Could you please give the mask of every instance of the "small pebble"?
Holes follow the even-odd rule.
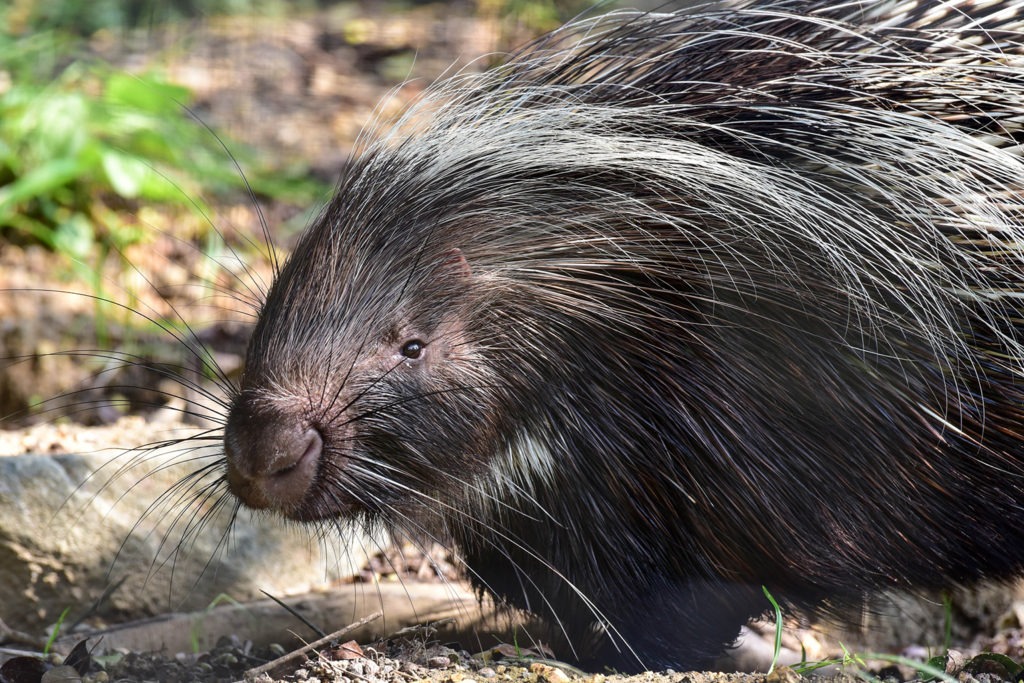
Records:
[[[213,664],[219,666],[230,667],[238,663],[238,658],[232,652],[223,652],[213,658]]]
[[[539,662],[536,662],[530,665],[529,670],[538,677],[538,680],[543,680],[549,683],[568,683],[570,679],[568,675],[562,670]]]
[[[946,655],[945,673],[954,676],[958,675],[963,669],[968,658],[961,652],[957,650],[949,649]]]
[[[766,683],[799,683],[803,678],[788,666],[779,666],[766,676]]]
[[[41,683],[81,683],[82,679],[80,674],[71,666],[62,665],[53,668],[45,672],[41,678]]]

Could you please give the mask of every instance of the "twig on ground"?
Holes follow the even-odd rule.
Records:
[[[0,618],[0,642],[13,642],[34,647],[42,651],[45,647],[48,639],[44,637],[38,637],[28,633],[11,628]]]
[[[337,631],[260,666],[247,670],[244,674],[242,680],[235,683],[244,683],[263,673],[267,673],[331,641],[342,637],[352,631],[380,618],[384,612],[377,611]]]

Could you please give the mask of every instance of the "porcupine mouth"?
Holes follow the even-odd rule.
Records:
[[[332,517],[356,514],[360,507],[355,497],[334,495],[331,488],[325,485],[325,465],[331,458],[320,431],[314,428],[302,430],[274,430],[256,447],[245,450],[238,449],[229,441],[226,445],[228,464],[226,475],[229,489],[245,506],[255,510],[271,511],[298,522],[313,522]]]
[[[304,499],[293,506],[279,511],[286,519],[302,523],[312,523],[321,522],[326,520],[351,518],[369,514],[368,508],[353,499],[344,501],[328,492],[313,490]]]
[[[318,438],[310,441],[301,456],[289,467],[274,474],[272,478],[287,482],[291,480],[297,489],[302,488],[301,493],[291,495],[289,499],[283,499],[279,512],[288,519],[304,523],[319,521],[329,517],[345,514],[345,511],[338,509],[340,501],[329,495],[329,491],[322,488],[322,460],[324,456],[322,440]]]
[[[291,505],[278,511],[286,518],[301,523],[314,523],[338,519],[368,518],[380,515],[388,506],[388,501],[397,502],[395,493],[373,490],[379,488],[360,483],[359,478],[351,472],[351,463],[362,458],[334,452],[329,454],[325,446],[323,454],[305,453],[295,464],[295,468],[301,470],[312,465],[314,470],[302,496]]]

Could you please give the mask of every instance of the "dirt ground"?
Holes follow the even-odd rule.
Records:
[[[359,130],[378,112],[392,115],[440,74],[455,68],[484,66],[484,56],[517,41],[525,32],[447,8],[424,6],[396,16],[353,5],[312,17],[272,21],[253,19],[217,20],[125,37],[97,36],[91,48],[98,57],[135,73],[158,63],[171,79],[189,87],[196,96],[195,113],[216,130],[259,148],[282,164],[306,163],[310,174],[331,183],[341,171]],[[346,644],[343,634],[336,643],[257,674],[251,671],[285,652],[251,647],[243,633],[225,633],[222,645],[202,655],[122,653],[103,658],[73,661],[43,680],[214,681],[255,680],[476,683],[487,680],[559,683],[581,674],[549,662],[517,663],[515,647],[490,653],[486,659],[432,640],[426,631],[378,644]],[[76,359],[50,354],[61,349],[91,348],[96,342],[96,305],[85,296],[64,297],[45,292],[0,297],[0,357],[24,357],[26,361],[7,365],[0,376],[0,414],[9,415],[4,427],[73,414],[76,423],[112,424],[126,412],[142,411],[152,417],[164,410],[182,410],[178,388],[166,388],[159,374],[140,364],[83,367]],[[208,281],[209,255],[163,230],[175,218],[139,212],[136,217],[154,230],[154,237],[126,255],[133,269],[114,268],[108,276],[113,299],[129,296],[131,308],[195,321],[199,339],[215,351],[218,364],[230,375],[240,367],[252,307],[246,303],[246,287],[269,280],[270,266],[258,262],[240,273],[222,269],[212,276],[221,294],[195,296],[194,283]],[[73,278],[55,256],[40,248],[0,245],[0,289],[72,290],[89,295],[91,288]],[[190,353],[160,330],[140,330],[112,316],[105,326],[106,341],[167,363],[188,366]],[[231,241],[259,232],[258,214],[247,200],[216,208],[213,220]],[[310,208],[269,204],[262,207],[278,243],[286,249]],[[667,673],[636,676],[651,683],[712,683],[766,679],[763,675]],[[978,644],[1021,658],[1020,624]],[[73,395],[48,403],[46,412],[25,417],[30,403],[69,392]],[[39,680],[32,671],[10,670],[1,680],[17,683]],[[794,680],[795,674],[786,669],[767,678],[772,682]],[[883,674],[906,678],[915,675],[911,670],[888,669]],[[583,678],[598,683],[617,677],[591,674]]]

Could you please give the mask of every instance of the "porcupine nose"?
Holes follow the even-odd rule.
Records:
[[[323,452],[323,439],[319,431],[288,411],[265,406],[257,407],[242,398],[232,407],[225,429],[226,478],[231,492],[249,507],[256,509],[271,509],[288,515],[300,505],[312,487],[316,477]]]

